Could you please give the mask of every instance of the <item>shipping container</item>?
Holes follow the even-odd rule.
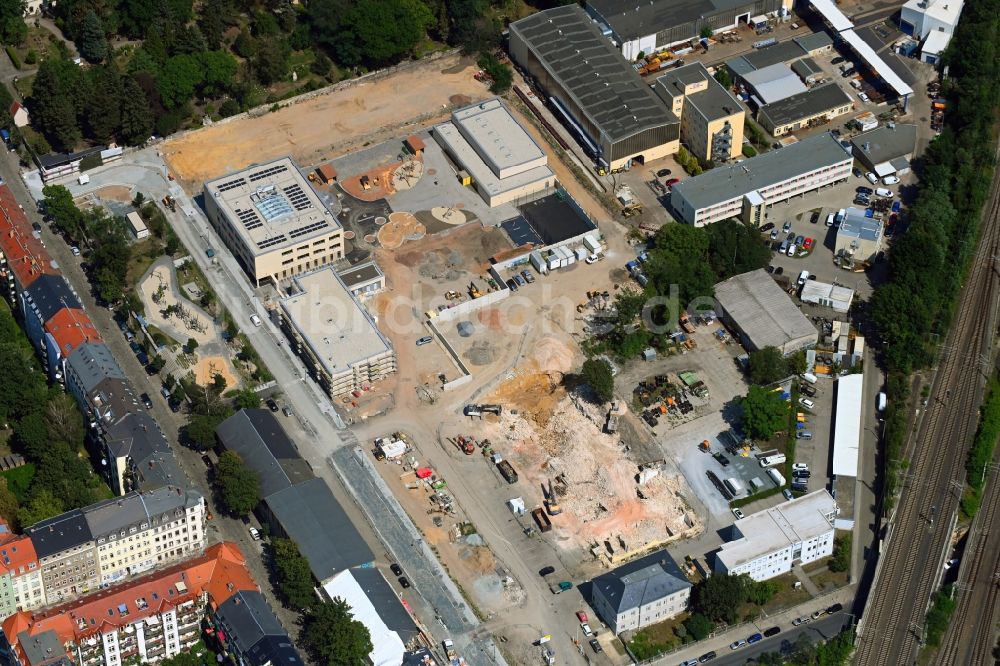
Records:
[[[539,251],[535,250],[529,254],[529,261],[534,269],[541,274],[548,272],[548,266],[546,260],[544,259]]]
[[[595,236],[589,235],[584,236],[583,242],[587,249],[591,252],[596,253],[600,252],[602,248],[600,243]]]
[[[588,249],[582,246],[581,246],[574,249],[575,259],[578,261],[584,261],[587,257],[589,253]]]

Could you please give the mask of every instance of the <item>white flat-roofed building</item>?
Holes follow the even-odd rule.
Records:
[[[793,564],[804,564],[832,555],[834,539],[834,524],[838,511],[835,500],[824,488],[736,521],[733,526],[738,538],[723,544],[715,559],[715,571],[732,575],[746,574],[758,582],[784,574],[792,569]]]
[[[138,212],[134,211],[126,214],[126,219],[132,234],[138,241],[146,238],[150,235],[148,229]]]
[[[375,321],[346,286],[333,268],[326,268],[297,276],[293,281],[298,292],[281,300],[280,325],[291,340],[297,352],[331,398],[368,387],[372,383],[396,371],[396,357],[390,342],[378,329]]]
[[[681,181],[672,187],[670,201],[674,213],[682,221],[695,226],[701,226],[734,217],[748,224],[759,226],[764,223],[764,211],[767,206],[846,180],[851,176],[853,158],[845,152],[838,140],[826,132],[802,140],[790,145],[729,166],[715,168],[698,176]]]
[[[544,151],[515,119],[498,97],[454,111],[450,122],[437,125],[434,129],[434,136],[437,142],[462,171],[470,177],[473,185],[488,204],[493,207],[539,192],[551,189],[555,186],[555,175],[547,166],[547,156]]]
[[[848,287],[811,280],[806,280],[800,293],[800,301],[829,307],[840,313],[846,313],[850,308],[854,295],[854,291]]]
[[[206,183],[204,188],[205,208],[211,223],[256,286],[269,282],[274,283],[334,262],[344,256],[342,228],[335,216],[318,196],[290,158],[285,157],[262,165],[257,165]]]
[[[836,381],[837,390],[834,433],[833,476],[858,477],[859,452],[861,432],[862,393],[864,374],[847,374]]]
[[[900,29],[920,41],[935,32],[945,33],[950,39],[957,25],[964,6],[964,0],[910,0],[902,6],[900,16]]]

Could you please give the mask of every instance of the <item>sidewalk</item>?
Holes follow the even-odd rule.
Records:
[[[734,642],[756,632],[762,632],[769,627],[778,626],[784,632],[793,628],[792,621],[799,617],[811,615],[814,611],[827,608],[834,603],[841,603],[848,611],[856,593],[855,586],[849,585],[836,591],[812,599],[797,606],[774,615],[764,616],[753,622],[738,625],[726,631],[699,642],[691,644],[678,651],[666,654],[651,664],[675,664],[694,659],[710,651],[723,655],[730,652],[729,645]]]

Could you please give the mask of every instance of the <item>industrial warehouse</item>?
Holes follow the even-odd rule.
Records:
[[[630,165],[632,161],[648,162],[678,152],[680,123],[631,66],[602,34],[595,24],[579,6],[571,5],[540,12],[510,24],[510,51],[513,59],[549,97],[554,111],[571,130],[588,152],[603,166],[614,169]]]
[[[716,300],[724,320],[740,339],[741,344],[750,352],[760,350],[766,347],[774,347],[787,355],[799,350],[815,346],[818,338],[817,330],[782,289],[762,268],[733,277],[715,285]]]
[[[274,283],[333,262],[343,257],[344,249],[341,225],[289,158],[285,157],[262,165],[257,165],[206,183],[204,187],[206,213],[213,226],[256,286],[269,282]]]
[[[589,0],[585,9],[628,60],[636,59],[640,53],[649,54],[676,44],[698,38],[703,28],[707,27],[716,33],[735,28],[742,24],[764,21],[764,15],[787,15],[793,4],[790,0],[764,0],[760,2],[746,2],[718,0],[651,0],[645,3],[635,3],[628,0]]]
[[[683,222],[699,226],[731,218],[740,218],[743,222],[757,226],[763,224],[766,207],[789,198],[846,180],[851,176],[852,160],[834,136],[828,132],[810,137],[786,147],[729,166],[717,168],[679,183],[672,188],[671,203],[674,214]]]

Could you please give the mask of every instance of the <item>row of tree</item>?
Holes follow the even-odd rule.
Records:
[[[771,254],[757,230],[734,220],[727,220],[703,227],[675,224],[664,225],[654,236],[647,251],[649,259],[642,267],[649,281],[642,293],[623,291],[616,296],[614,314],[606,320],[606,330],[599,337],[594,348],[607,351],[620,358],[634,357],[643,349],[651,345],[663,349],[670,343],[671,320],[690,308],[714,307],[714,284],[735,275],[764,267],[770,262]],[[665,305],[652,306],[647,313],[652,323],[668,328],[665,332],[654,333],[644,326],[636,327],[636,321],[652,298],[674,302],[680,311],[674,312]]]
[[[944,338],[979,235],[982,207],[988,195],[995,162],[995,122],[1000,109],[1000,84],[994,63],[1000,60],[1000,36],[996,29],[996,18],[1000,13],[1000,0],[979,0],[966,6],[945,60],[950,76],[943,81],[942,94],[950,100],[943,131],[930,144],[921,159],[920,191],[909,211],[907,232],[895,240],[889,263],[889,280],[876,290],[870,302],[871,319],[875,325],[888,380],[889,405],[886,414],[885,439],[887,465],[885,491],[888,510],[896,489],[902,448],[907,432],[907,399],[912,372],[933,362],[937,343]]]
[[[9,441],[11,448],[24,456],[28,464],[10,471],[0,483],[0,514],[15,527],[24,527],[74,508],[82,507],[110,496],[109,488],[93,472],[84,448],[85,432],[83,420],[75,401],[57,386],[49,387],[31,344],[6,305],[0,302],[0,374],[5,378],[0,384],[0,418],[12,430]]]

